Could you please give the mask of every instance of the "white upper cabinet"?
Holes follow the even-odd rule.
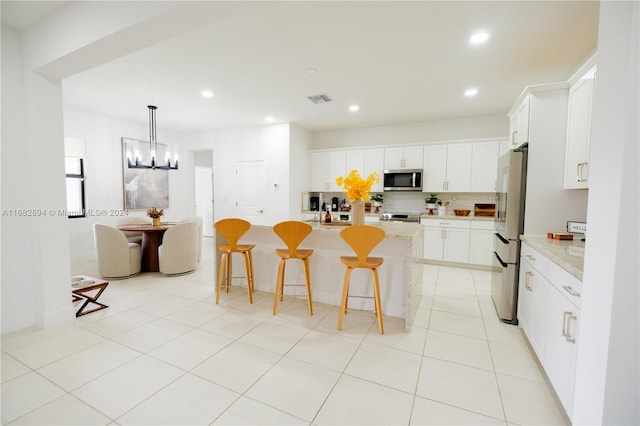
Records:
[[[583,189],[588,188],[588,181],[592,111],[594,87],[596,71],[595,66],[569,89],[565,161],[564,178],[564,189]]]
[[[423,152],[423,162],[424,166],[423,175],[423,192],[469,192],[471,187],[471,173],[472,143],[453,143],[455,144],[425,145]]]
[[[339,151],[312,152],[310,156],[311,160],[311,191],[332,191],[336,192],[342,190],[337,185],[335,181],[338,176],[345,176],[346,156],[345,151]]]
[[[353,150],[347,150],[345,156],[346,160],[345,173],[348,174],[353,170],[357,170],[361,176],[368,174],[368,173],[365,169],[365,149],[355,149]]]
[[[383,183],[384,165],[384,148],[372,148],[370,149],[365,149],[364,154],[364,168],[366,176],[373,172],[377,172],[379,176],[379,182],[372,185],[371,192],[383,192],[384,182]]]
[[[423,155],[423,146],[406,146],[402,147],[385,148],[384,153],[384,169],[392,170],[395,169],[422,169],[423,167],[422,159]]]
[[[529,142],[529,132],[530,114],[531,96],[527,94],[511,111],[509,114],[510,122],[510,129],[511,147],[514,148]]]
[[[472,153],[471,174],[471,192],[496,192],[496,186],[497,169],[500,147],[500,141],[494,142],[483,142],[473,143]]]

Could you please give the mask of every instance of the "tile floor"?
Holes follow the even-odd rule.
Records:
[[[482,271],[425,265],[423,277],[424,294],[413,331],[405,334],[401,321],[385,316],[385,335],[380,335],[372,312],[349,311],[343,332],[336,331],[338,308],[314,303],[314,317],[308,316],[305,298],[286,297],[276,317],[272,315],[272,295],[256,292],[253,306],[248,303],[245,290],[239,288],[222,295],[220,305],[215,305],[212,265],[205,263],[193,274],[171,278],[149,273],[125,280],[112,281],[101,298],[110,308],[79,318],[72,324],[45,330],[26,330],[2,336],[2,424],[78,425],[141,424],[219,425],[230,424],[370,424],[399,425],[440,424],[566,424],[518,328],[498,322],[489,295],[489,275]],[[213,247],[206,243],[203,259],[213,259]],[[95,273],[95,264],[74,273]]]

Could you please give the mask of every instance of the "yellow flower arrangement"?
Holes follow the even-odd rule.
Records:
[[[358,200],[369,200],[370,198],[369,192],[373,184],[379,182],[379,176],[377,172],[371,173],[366,179],[362,179],[357,170],[352,170],[349,175],[345,177],[339,176],[336,180],[337,185],[342,187],[344,192],[350,200],[352,202]]]
[[[163,209],[157,209],[156,207],[150,208],[152,209],[147,210],[147,215],[152,218],[156,219],[161,217],[164,214]]]

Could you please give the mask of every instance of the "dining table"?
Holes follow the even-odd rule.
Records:
[[[141,251],[141,272],[159,272],[159,267],[158,248],[162,243],[163,236],[166,230],[176,223],[172,223],[164,222],[159,225],[145,224],[135,224],[121,225],[116,228],[122,231],[138,232],[142,232]]]

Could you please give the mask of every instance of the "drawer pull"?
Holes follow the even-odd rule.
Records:
[[[536,259],[536,258],[529,254],[526,254],[525,257],[531,261],[535,261]]]
[[[570,343],[575,344],[576,341],[574,336],[572,334],[570,328],[570,324],[573,319],[574,322],[578,318],[572,313],[574,312],[566,311],[563,314],[563,319],[562,336],[565,337],[565,340]]]
[[[571,295],[576,297],[580,297],[580,293],[579,293],[572,289],[572,287],[568,285],[564,286],[561,287],[565,290],[565,291]]]
[[[529,271],[527,271],[525,277],[525,285],[524,283],[525,289],[527,289],[529,291],[533,291],[533,289],[529,283],[530,283],[530,279],[533,275],[533,273]]]

